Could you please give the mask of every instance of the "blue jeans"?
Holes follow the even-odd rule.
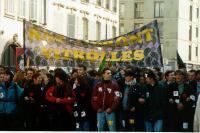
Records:
[[[157,120],[153,122],[147,121],[145,121],[145,127],[147,132],[162,132],[163,126],[163,120]]]
[[[116,122],[115,113],[113,112],[109,114],[103,111],[104,112],[101,112],[97,113],[97,125],[98,131],[104,131],[105,129],[104,130],[105,126],[105,125],[107,121],[107,124],[110,132],[111,131],[116,131]]]
[[[76,131],[89,131],[90,129],[90,125],[89,121],[83,121],[81,122],[76,122]]]

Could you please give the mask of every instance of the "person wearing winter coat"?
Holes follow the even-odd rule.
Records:
[[[73,91],[75,95],[76,98],[74,103],[74,107],[73,111],[76,124],[76,130],[79,131],[90,131],[90,122],[91,112],[90,114],[91,106],[91,95],[89,91],[87,81],[82,77],[76,77],[74,83],[73,87]]]
[[[120,90],[117,83],[111,80],[111,70],[108,68],[104,68],[102,72],[103,81],[100,82],[95,85],[93,89],[92,98],[92,105],[93,109],[97,112],[97,125],[98,131],[104,131],[105,129],[105,125],[107,122],[107,125],[110,131],[116,131],[116,121],[115,112],[117,108],[119,105],[121,95]]]
[[[13,82],[13,74],[10,70],[6,70],[4,76],[4,83],[3,81],[0,85],[0,126],[0,130],[21,130],[17,128],[20,128],[21,124],[20,117],[22,116],[18,116],[18,106],[21,94],[22,94],[23,90],[22,88],[21,88]]]
[[[44,102],[43,92],[44,90],[41,83],[42,82],[42,78],[40,73],[36,72],[32,77],[33,79],[33,83],[30,84],[29,88],[25,88],[23,93],[22,96],[23,105],[25,117],[25,129],[28,130],[42,130],[42,127],[43,123],[41,122],[42,114],[42,110]]]
[[[49,112],[49,119],[51,124],[50,125],[50,130],[61,131],[71,131],[75,130],[75,126],[73,116],[73,105],[75,101],[75,96],[72,91],[72,87],[69,85],[68,76],[65,72],[64,70],[58,68],[58,69],[55,70],[55,77],[56,85],[49,88],[46,93],[46,98],[49,103],[52,103],[50,104],[49,104],[51,112]]]
[[[165,105],[166,105],[165,86],[157,81],[156,74],[152,71],[150,71],[145,74],[146,76],[146,82],[147,84],[145,90],[145,99],[144,103],[145,113],[144,119],[145,121],[145,125],[146,131],[151,132],[159,132],[163,131],[163,124]]]
[[[130,70],[126,70],[125,73],[125,79],[123,87],[121,89],[122,94],[122,98],[120,104],[119,111],[118,113],[120,121],[119,122],[119,131],[135,131],[136,129],[135,125],[136,119],[136,105],[137,107],[139,97],[138,92],[140,88],[140,87],[136,82],[134,75],[134,73]]]

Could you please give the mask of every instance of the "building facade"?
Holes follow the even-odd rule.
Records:
[[[187,70],[192,69],[196,69],[200,68],[200,41],[199,30],[200,26],[199,19],[199,14],[200,0],[120,0],[120,9],[119,13],[120,15],[120,34],[123,34],[150,22],[153,20],[157,19],[160,35],[164,65],[164,70],[171,69],[177,69],[177,50],[184,63],[186,62]]]
[[[87,40],[99,40],[112,38],[119,35],[119,0],[0,0],[0,54],[1,64],[7,67],[15,68],[15,47],[23,47],[23,19],[30,21],[35,24],[39,25],[47,29],[66,36],[73,38]]]

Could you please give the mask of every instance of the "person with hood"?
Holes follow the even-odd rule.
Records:
[[[4,80],[0,85],[0,126],[0,130],[19,130],[21,122],[19,118],[18,117],[18,106],[21,94],[22,94],[23,90],[22,88],[21,88],[13,82],[13,74],[10,70],[6,70],[4,76]]]

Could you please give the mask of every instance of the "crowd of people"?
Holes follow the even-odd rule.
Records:
[[[155,132],[166,131],[176,132],[189,131],[200,131],[200,118],[199,114],[200,98],[198,100],[198,95],[200,91],[200,70],[193,70],[187,71],[181,70],[161,72],[159,68],[149,69],[130,66],[121,68],[114,66],[104,68],[101,72],[94,70],[87,70],[86,66],[80,64],[69,73],[66,73],[63,69],[59,68],[49,71],[42,69],[28,68],[24,71],[19,71],[14,73],[0,65],[0,130],[17,130],[40,131],[142,131]]]

